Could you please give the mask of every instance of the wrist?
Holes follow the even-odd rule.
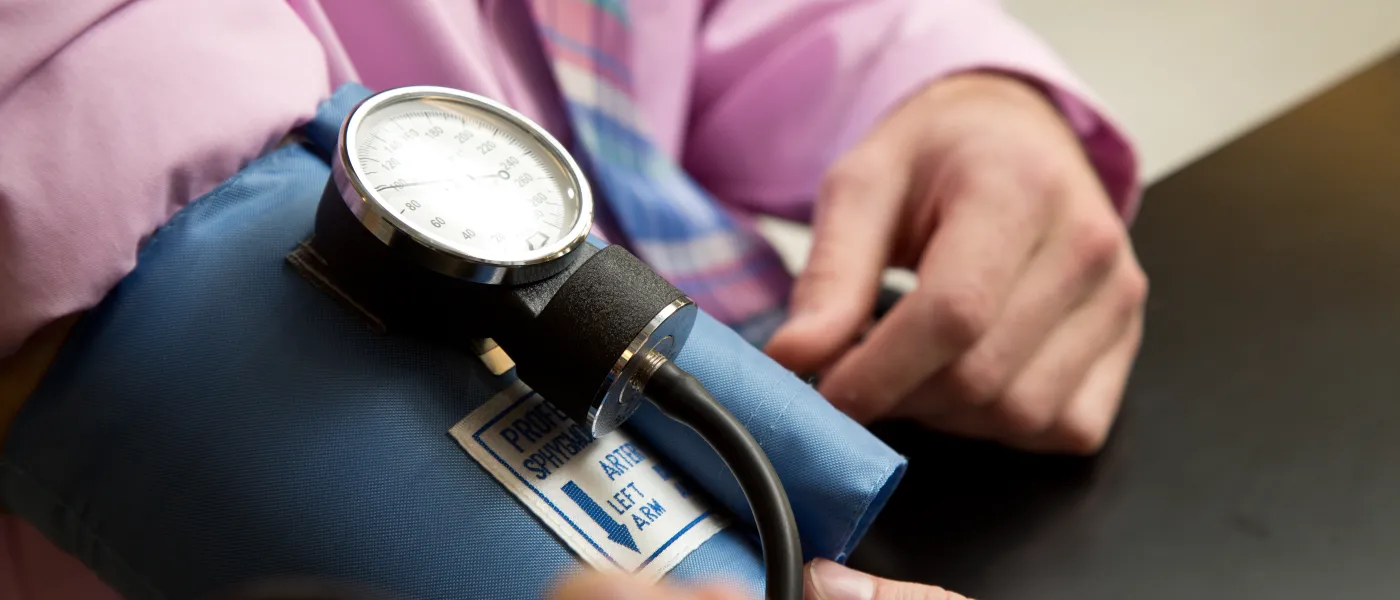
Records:
[[[1039,76],[1033,72],[1023,72],[1007,68],[986,67],[966,69],[933,81],[911,97],[911,103],[916,99],[934,110],[947,113],[978,114],[1004,110],[998,107],[1015,106],[1023,107],[1022,114],[1039,114],[1035,120],[1052,125],[1086,162],[1122,217],[1129,221],[1135,216],[1140,196],[1138,180],[1138,156],[1132,143],[1123,129],[1109,119],[1103,111],[1076,89]],[[992,119],[1005,123],[1005,113]],[[966,125],[963,130],[980,128]]]
[[[1052,93],[1038,81],[1006,71],[980,69],[954,73],[931,83],[917,96],[919,101],[945,109],[950,105],[974,104],[983,106],[991,104],[1033,112],[1052,119],[1063,126],[1067,133],[1076,138],[1072,125],[1058,105]]]

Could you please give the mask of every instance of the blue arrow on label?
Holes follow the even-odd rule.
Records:
[[[564,485],[562,489],[588,516],[607,532],[607,538],[640,554],[639,549],[626,526],[613,519],[610,515],[578,486],[572,479]]]

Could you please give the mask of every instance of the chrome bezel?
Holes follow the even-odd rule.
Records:
[[[488,98],[460,90],[435,86],[410,86],[383,91],[360,102],[350,113],[342,126],[332,167],[332,176],[340,196],[360,223],[378,239],[389,247],[409,247],[408,255],[427,268],[458,279],[487,284],[523,284],[546,278],[562,270],[570,261],[564,260],[585,241],[592,228],[594,208],[590,187],[579,166],[561,144],[538,124],[514,110]],[[359,147],[357,135],[364,119],[378,110],[401,101],[434,99],[463,104],[471,108],[487,112],[518,126],[548,150],[563,168],[578,202],[578,218],[568,233],[529,258],[516,261],[490,259],[461,252],[418,232],[415,227],[386,208],[384,199],[365,184],[361,166],[349,154],[350,149]]]
[[[645,356],[653,351],[668,360],[674,359],[685,346],[698,314],[698,307],[687,297],[680,297],[662,309],[634,338],[612,367],[587,415],[585,425],[593,436],[600,437],[614,431],[630,418],[642,404],[643,391],[637,387],[635,377],[646,362]]]

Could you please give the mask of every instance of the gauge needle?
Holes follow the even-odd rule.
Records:
[[[398,184],[380,186],[376,187],[376,191],[383,191],[389,189],[399,189],[407,187],[441,184],[446,183],[460,183],[459,179],[442,179],[416,182],[409,182]],[[475,179],[470,176],[465,176],[471,179]]]

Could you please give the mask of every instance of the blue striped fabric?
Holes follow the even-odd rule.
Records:
[[[731,213],[651,142],[634,102],[630,69],[630,41],[625,0],[531,0],[532,10],[570,117],[579,159],[589,170],[612,230],[604,232],[610,241],[627,247],[721,321],[736,326],[755,320],[766,320],[783,306],[793,282],[776,252],[745,215]]]

